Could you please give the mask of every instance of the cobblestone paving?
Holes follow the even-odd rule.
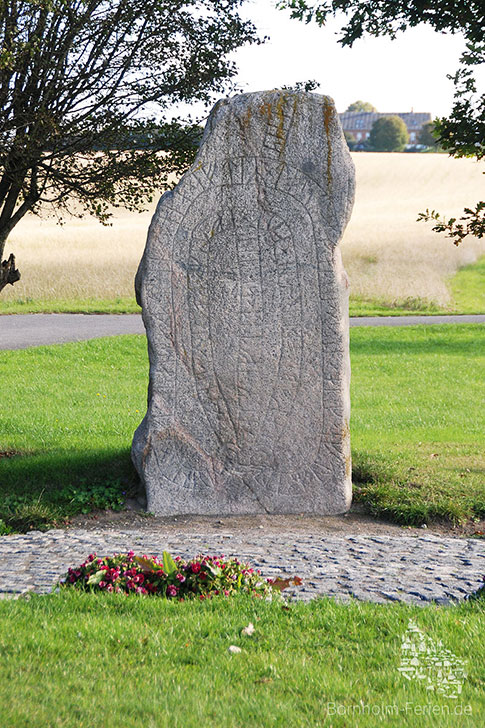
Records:
[[[201,552],[239,556],[261,569],[264,576],[297,575],[303,578],[303,585],[287,593],[293,598],[310,599],[316,596],[326,595],[347,601],[350,597],[377,602],[400,601],[423,605],[433,601],[443,605],[461,599],[481,586],[481,578],[485,571],[485,544],[481,540],[430,536],[373,536],[369,535],[325,536],[298,532],[281,535],[254,529],[203,534],[178,530],[137,531],[129,530],[105,531],[72,529],[0,537],[0,596],[7,597],[29,590],[46,594],[70,566],[79,565],[92,551],[103,556],[132,549],[137,553],[160,554],[164,549],[183,557],[192,557]]]

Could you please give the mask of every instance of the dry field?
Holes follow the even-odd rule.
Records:
[[[389,303],[418,298],[444,307],[450,300],[446,282],[461,266],[474,262],[485,253],[485,240],[468,238],[457,248],[447,237],[432,232],[430,223],[416,222],[417,213],[429,207],[449,217],[460,215],[465,206],[475,205],[485,195],[485,164],[468,159],[454,159],[442,154],[405,154],[354,153],[353,158],[356,166],[357,190],[353,214],[342,241],[342,255],[351,283],[352,295],[368,299],[380,299]]]
[[[444,306],[450,301],[446,281],[459,267],[472,262],[485,253],[485,241],[467,240],[458,249],[444,237],[432,233],[429,224],[415,222],[418,212],[429,206],[447,215],[459,214],[465,205],[474,204],[484,196],[484,165],[467,159],[458,160],[435,154],[389,154],[355,153],[354,158],[357,174],[357,195],[353,215],[342,242],[342,252],[354,296],[394,303],[409,299],[418,299]],[[61,228],[54,219],[25,218],[12,233],[6,252],[14,251],[23,276],[20,282],[2,293],[2,300],[118,299],[133,296],[133,278],[142,252],[151,215],[150,211],[141,215],[118,212],[112,226],[104,227],[92,219],[71,219]]]

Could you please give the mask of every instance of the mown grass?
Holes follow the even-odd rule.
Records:
[[[123,336],[73,344],[0,352],[0,372],[3,383],[8,387],[0,416],[0,450],[8,455],[0,459],[0,481],[3,485],[0,500],[0,518],[10,527],[21,530],[63,520],[71,515],[98,507],[120,507],[125,493],[134,487],[134,474],[129,454],[132,436],[144,413],[148,372],[145,336]]]
[[[460,269],[450,281],[450,288],[452,296],[454,309],[462,313],[472,314],[485,312],[485,256],[476,263],[466,266]]]
[[[439,519],[454,523],[467,519],[485,517],[482,392],[485,328],[479,325],[358,328],[351,330],[352,389],[352,412],[351,425],[355,498],[377,514],[403,524],[418,525]],[[145,412],[148,366],[144,336],[121,336],[84,342],[0,353],[0,375],[3,385],[0,421],[0,515],[5,529],[25,530],[42,527],[96,507],[120,507],[126,495],[135,492],[136,483],[129,453],[133,433]]]
[[[235,727],[258,726],[366,728],[373,726],[430,726],[470,728],[480,725],[484,707],[485,649],[482,637],[485,624],[483,602],[444,608],[350,602],[347,606],[328,600],[315,600],[311,604],[293,603],[285,610],[278,604],[239,598],[182,604],[151,598],[68,593],[0,603],[0,699],[3,725],[13,728],[75,727],[132,728],[197,728],[202,725]],[[466,662],[467,675],[460,694],[454,700],[426,689],[422,681],[406,680],[399,671],[402,639],[410,619],[430,638]],[[241,636],[241,630],[251,621],[256,627],[252,637]],[[241,646],[241,654],[229,654],[229,645]]]
[[[21,299],[2,300],[0,304],[0,314],[47,313],[75,313],[98,314],[121,314],[140,313],[141,311],[134,297],[129,297],[109,299],[56,299]]]
[[[352,415],[351,424],[353,463],[354,498],[363,502],[376,514],[400,523],[417,525],[435,520],[455,522],[469,518],[485,518],[485,493],[484,488],[485,458],[483,452],[484,429],[482,391],[485,368],[485,327],[478,325],[444,325],[394,328],[359,328],[351,330],[352,384]]]

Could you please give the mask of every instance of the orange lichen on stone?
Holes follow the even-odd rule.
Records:
[[[284,112],[284,108],[287,98],[286,94],[282,94],[277,102],[277,110],[278,124],[277,128],[276,133],[277,138],[284,143],[285,142],[284,127],[284,121],[285,117]]]
[[[267,117],[269,123],[271,121],[272,115],[272,107],[270,102],[264,102],[259,106],[259,110],[261,114]]]
[[[326,101],[325,101],[323,109],[324,119],[324,126],[327,139],[327,182],[330,187],[332,180],[331,170],[332,150],[330,140],[330,126],[333,119],[334,110],[333,105]]]

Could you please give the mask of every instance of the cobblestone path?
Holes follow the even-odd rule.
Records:
[[[346,601],[350,597],[377,602],[400,601],[422,605],[434,601],[442,605],[461,599],[481,586],[481,578],[485,571],[485,544],[481,540],[432,536],[316,535],[299,532],[276,534],[257,529],[204,533],[171,528],[154,531],[116,530],[51,530],[45,533],[35,532],[0,537],[0,596],[12,596],[28,590],[46,594],[70,566],[79,565],[92,551],[102,556],[133,549],[135,553],[155,555],[165,550],[183,557],[192,557],[201,552],[237,556],[260,568],[264,576],[297,575],[303,578],[303,586],[293,589],[292,596],[307,600],[316,596],[329,595]]]

